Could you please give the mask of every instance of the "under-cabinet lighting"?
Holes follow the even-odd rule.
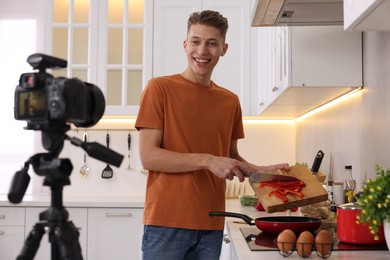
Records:
[[[302,115],[295,119],[296,122],[302,121],[302,120],[315,114],[321,111],[323,111],[335,105],[345,101],[357,95],[363,93],[360,91],[364,88],[362,87],[356,87],[351,91],[329,102],[310,111]]]
[[[246,124],[250,125],[263,124],[293,124],[295,123],[294,120],[288,119],[263,119],[256,117],[245,117],[247,116],[243,117],[243,121],[244,125]]]
[[[306,113],[302,115],[295,119],[261,119],[260,117],[248,116],[243,116],[243,123],[248,125],[265,124],[294,124],[308,117],[342,102],[343,102],[361,93],[362,87],[356,87],[351,91],[329,102]],[[103,116],[98,123],[94,126],[87,129],[90,130],[135,130],[134,126],[136,120],[136,116]]]

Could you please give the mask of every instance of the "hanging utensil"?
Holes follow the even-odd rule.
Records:
[[[105,168],[103,170],[101,176],[104,179],[109,179],[113,177],[113,171],[109,165],[108,163]],[[107,131],[106,138],[106,143],[108,149],[109,147],[110,137],[108,132]]]
[[[80,169],[80,176],[84,178],[87,177],[90,171],[90,169],[87,165],[86,160],[87,155],[85,151],[84,153],[84,161],[83,159],[84,164]],[[83,136],[83,141],[86,142],[87,142],[88,138],[88,134],[85,132]]]
[[[130,131],[128,134],[128,141],[127,139],[128,143],[128,165],[127,169],[133,169],[133,167],[134,163],[133,158],[131,154],[131,142],[132,137]]]

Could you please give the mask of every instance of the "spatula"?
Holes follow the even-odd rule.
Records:
[[[113,171],[111,167],[110,167],[108,163],[104,169],[103,169],[101,177],[104,179],[109,179],[113,177]],[[109,148],[109,145],[110,137],[108,132],[106,135],[106,140],[107,148]]]

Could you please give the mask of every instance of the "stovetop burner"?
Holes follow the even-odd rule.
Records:
[[[256,227],[241,227],[240,230],[244,237],[251,251],[278,251],[277,245],[276,241],[278,234],[273,234],[262,232]],[[333,247],[333,251],[343,251],[354,250],[356,251],[360,250],[379,251],[388,250],[386,244],[380,245],[363,245],[343,243],[338,241],[335,237],[335,242]]]

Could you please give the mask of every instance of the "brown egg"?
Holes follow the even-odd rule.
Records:
[[[293,231],[289,229],[286,229],[280,233],[277,238],[278,249],[284,253],[288,253],[292,251],[295,245],[296,240],[296,236],[294,232]]]
[[[333,235],[331,231],[324,229],[320,231],[319,231],[316,236],[315,239],[315,245],[317,252],[317,254],[321,257],[323,257],[328,256],[331,251],[331,250],[333,243]]]
[[[311,254],[313,247],[314,240],[314,236],[311,232],[307,231],[303,231],[299,236],[296,242],[296,246],[298,254],[299,255],[302,257],[307,257]]]

